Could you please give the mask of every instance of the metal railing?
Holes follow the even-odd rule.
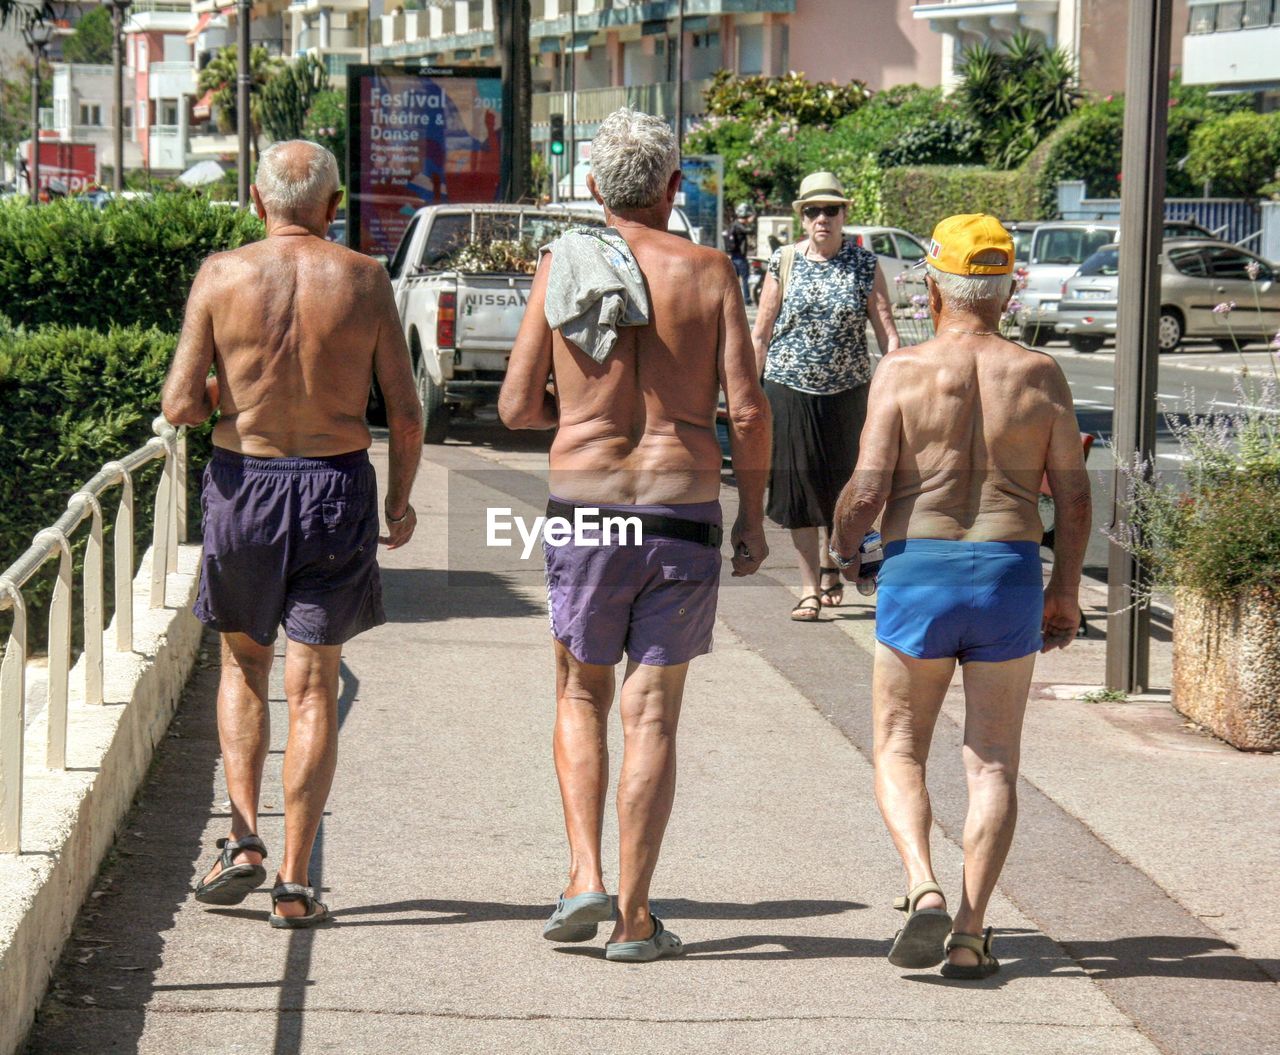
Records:
[[[22,589],[46,562],[58,558],[58,571],[49,612],[46,769],[65,770],[72,636],[72,536],[87,519],[91,523],[83,566],[83,643],[84,703],[92,706],[104,703],[103,668],[106,628],[104,624],[104,538],[102,496],[115,485],[122,489],[114,521],[115,652],[133,651],[134,503],[133,474],[153,460],[165,460],[155,499],[149,608],[164,607],[167,575],[177,567],[177,543],[186,540],[186,435],[158,416],[152,424],[157,437],[120,459],[109,462],[69,499],[66,512],[51,526],[40,531],[24,554],[0,575],[0,611],[12,609],[12,625],[0,669],[0,853],[18,853],[21,849],[22,790],[26,710],[27,610]]]

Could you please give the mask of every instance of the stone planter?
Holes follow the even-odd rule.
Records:
[[[1172,704],[1179,712],[1241,750],[1280,751],[1280,594],[1255,587],[1226,602],[1214,602],[1191,590],[1178,590],[1175,600]]]

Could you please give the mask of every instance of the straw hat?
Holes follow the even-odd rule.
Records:
[[[841,182],[832,172],[820,171],[806,176],[801,183],[798,197],[793,203],[793,208],[798,211],[809,205],[835,204],[848,206],[850,199],[845,195]]]

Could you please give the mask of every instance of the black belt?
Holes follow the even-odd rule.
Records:
[[[651,535],[697,543],[719,549],[723,539],[723,529],[720,525],[699,522],[658,514],[640,513],[629,510],[604,507],[591,507],[566,503],[550,499],[546,510],[548,517],[561,517],[573,523],[576,509],[585,508],[598,508],[600,512],[639,520],[644,538]]]

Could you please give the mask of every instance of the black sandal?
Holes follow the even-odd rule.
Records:
[[[311,927],[326,920],[329,915],[327,906],[315,898],[315,889],[299,884],[280,882],[271,890],[272,911],[269,917],[270,926],[279,929],[301,929]],[[307,914],[300,916],[281,916],[274,911],[279,902],[302,901],[310,910]]]
[[[803,596],[792,609],[790,617],[792,621],[811,623],[819,621],[822,607],[819,594]],[[816,607],[810,607],[806,604],[810,601],[816,602]]]
[[[837,576],[837,581],[833,586],[824,588],[819,585],[820,603],[825,607],[837,607],[842,605],[844,597],[844,584],[840,577],[841,573],[838,567],[820,567],[820,584],[822,576],[833,574]],[[840,595],[829,604],[826,603],[828,598],[838,591]]]
[[[235,856],[244,851],[258,852],[265,859],[267,855],[267,849],[261,839],[254,833],[237,840],[218,838],[216,845],[221,852],[219,859],[221,870],[210,881],[200,880],[195,891],[195,899],[203,903],[222,906],[235,905],[241,903],[249,893],[261,886],[266,878],[266,872],[261,864],[234,863]]]

